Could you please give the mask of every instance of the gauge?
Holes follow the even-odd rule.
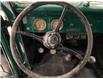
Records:
[[[35,24],[36,29],[40,31],[44,30],[46,26],[46,21],[43,19],[37,19],[34,24]]]
[[[53,19],[51,23],[52,29],[55,29],[57,27],[59,23],[59,19],[54,19],[54,21]],[[61,30],[63,26],[63,22],[62,22],[59,30]]]

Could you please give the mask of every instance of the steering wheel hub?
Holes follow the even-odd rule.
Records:
[[[55,48],[61,41],[61,37],[59,33],[58,32],[50,31],[51,32],[47,32],[44,36],[43,39],[43,43],[45,47],[50,48]]]

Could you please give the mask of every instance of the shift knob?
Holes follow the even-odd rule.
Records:
[[[96,62],[96,58],[94,56],[90,56],[89,60],[87,61],[90,63],[95,63]]]

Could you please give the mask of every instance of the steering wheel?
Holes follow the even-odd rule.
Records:
[[[41,42],[46,48],[50,49],[54,49],[54,48],[58,50],[62,50],[67,52],[71,52],[74,55],[81,60],[73,69],[66,73],[62,75],[56,76],[51,76],[54,77],[71,77],[83,68],[88,61],[89,58],[91,54],[93,43],[93,39],[91,27],[87,19],[82,12],[70,4],[69,3],[61,2],[38,2],[34,3],[28,6],[23,10],[22,11],[17,17],[14,22],[12,28],[12,30],[10,38],[10,48],[14,59],[20,69],[26,74],[30,77],[50,77],[48,76],[44,76],[36,73],[32,71],[28,68],[21,62],[16,50],[16,46],[15,39],[17,32],[17,28],[19,25],[19,24],[25,15],[33,9],[37,9],[36,8],[41,6],[44,5],[58,5],[64,7],[62,11],[61,15],[59,19],[59,22],[57,26],[54,30],[50,31],[47,32],[47,34],[46,32],[44,36],[40,37],[40,36],[33,33],[26,32],[20,31],[18,33],[31,37],[32,37]],[[59,28],[60,28],[62,22],[60,21],[62,21],[67,10],[70,10],[74,12],[83,24],[85,27],[86,32],[87,36],[87,46],[85,54],[83,57],[78,53],[75,51],[66,47],[61,44],[61,36],[59,32]]]

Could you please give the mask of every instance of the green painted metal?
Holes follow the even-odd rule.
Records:
[[[6,53],[14,73],[15,76],[19,76],[20,75],[20,71],[19,68],[17,66],[12,56],[11,51],[10,51],[10,47],[9,44],[6,39],[4,33],[1,31],[1,33],[0,33],[0,41],[3,45],[5,52]],[[8,9],[8,7],[5,6],[3,3],[1,3],[1,6],[3,10],[6,14],[10,22],[11,22],[11,25],[15,19],[16,17],[11,13],[11,11]],[[18,45],[19,48],[18,51],[20,51],[18,52],[22,62],[24,62],[25,59],[27,61],[27,58],[24,52],[21,51],[21,49],[20,49],[20,45]],[[15,41],[20,42],[20,38],[19,38]],[[2,28],[0,28],[0,31]],[[0,20],[1,21],[1,20]],[[1,23],[1,22],[0,23]],[[0,26],[1,27],[1,26]],[[3,26],[2,26],[3,27]],[[5,29],[6,29],[6,28]],[[18,43],[17,43],[18,44]]]
[[[23,25],[27,26],[26,27],[25,31],[26,30],[32,32],[39,32],[35,27],[34,24],[35,20],[39,18],[43,18],[46,22],[47,24],[46,29],[45,29],[42,31],[41,32],[45,32],[49,30],[51,30],[51,21],[54,19],[58,19],[63,8],[59,6],[49,6],[45,5],[47,6],[42,6],[32,11],[25,17],[27,21],[27,23]],[[74,6],[80,9],[85,15],[89,21],[91,25],[93,32],[102,33],[103,33],[103,8],[96,8],[86,7],[82,5],[84,4],[76,6],[74,4]],[[64,28],[60,31],[63,32],[72,32],[70,31],[77,32],[84,32],[84,30],[83,26],[78,18],[70,11],[69,13],[68,11],[64,18]],[[21,4],[17,4],[14,6],[17,13],[19,13],[28,5],[30,4],[25,4],[25,6],[22,2]]]
[[[25,29],[26,31],[35,32],[39,32],[35,27],[34,24],[35,20],[39,18],[43,18],[46,22],[47,24],[46,29],[45,29],[42,31],[41,32],[46,32],[50,30],[52,30],[51,25],[51,21],[54,19],[58,19],[63,8],[59,6],[49,6],[45,5],[47,6],[42,6],[30,12],[26,17],[27,23],[23,25],[27,26],[26,27]],[[92,26],[91,25],[93,32],[102,33],[103,33],[103,8],[99,8],[89,7],[82,6],[85,4],[81,3],[83,4],[77,4],[79,5],[73,4],[73,5],[81,10],[85,15],[89,21]],[[84,32],[84,30],[83,26],[76,16],[75,18],[75,16],[72,12],[68,12],[65,16],[64,20],[66,21],[63,21],[64,27],[61,31],[62,32],[72,32],[70,31],[77,32]],[[24,8],[30,4],[32,3],[18,3],[10,2],[15,6],[13,7],[17,13],[20,13]],[[10,11],[8,11],[7,7],[3,6],[3,9],[7,14],[11,22],[12,20],[12,23],[15,19]]]
[[[10,21],[11,22],[15,20],[15,16],[12,14],[8,8],[9,7],[7,7],[2,3],[1,2],[1,6],[3,10],[6,14],[8,17],[8,18]]]
[[[7,7],[2,3],[1,2],[1,6],[3,10],[6,14],[10,22],[11,22],[11,27],[13,23],[16,18],[11,12],[8,8],[9,7]],[[21,60],[24,61],[26,57],[24,57],[25,55],[21,53],[20,52]],[[20,41],[22,39],[17,39],[17,41]],[[22,51],[20,50],[19,50],[17,51]],[[14,4],[13,2],[12,4]]]
[[[17,66],[11,54],[10,48],[8,42],[6,40],[4,35],[2,31],[1,32],[1,41],[0,41],[2,44],[6,54],[8,58],[10,63],[13,70],[13,75],[14,73],[15,77],[18,77],[19,71],[18,69],[17,71]]]

